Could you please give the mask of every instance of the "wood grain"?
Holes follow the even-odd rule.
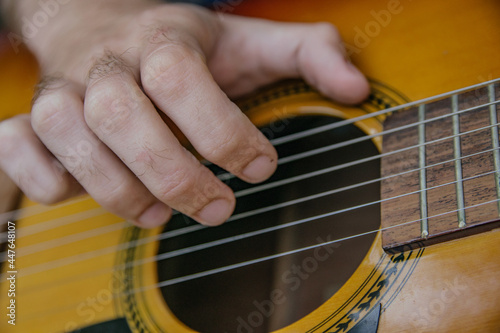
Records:
[[[412,129],[394,132],[383,136],[383,153],[388,155],[382,158],[382,174],[384,178],[381,189],[382,199],[382,227],[387,230],[383,230],[383,246],[387,251],[403,250],[402,245],[409,245],[413,248],[425,246],[479,232],[497,227],[499,218],[498,191],[494,170],[493,138],[489,106],[483,106],[489,102],[488,89],[484,87],[423,105],[425,112],[425,138],[419,139],[418,128],[417,108],[401,111],[389,116],[384,123],[384,130],[391,130],[407,124],[416,124]],[[420,142],[425,143],[425,175],[416,171],[408,173],[408,171],[420,169],[419,158],[417,146]],[[426,219],[428,223],[428,237],[421,234],[421,223]],[[457,113],[456,121],[459,126],[459,134],[455,136],[453,128],[453,112]],[[465,215],[465,227],[459,227],[459,213],[462,209]],[[420,185],[420,177],[425,177],[425,188]],[[455,140],[459,140],[459,149],[455,149]],[[453,109],[452,98],[456,99],[455,111]],[[419,194],[425,192],[425,203]],[[457,178],[457,169],[461,171],[461,178]],[[499,88],[498,83],[494,88],[497,93]],[[479,230],[472,230],[480,225]],[[464,193],[461,199],[460,191]]]
[[[378,237],[358,269],[336,294],[309,315],[278,332],[283,333],[308,332],[348,332],[372,307],[383,305],[378,332],[498,332],[500,325],[500,246],[500,229],[426,247],[419,251],[406,251],[393,257],[382,250],[382,238]],[[100,208],[90,199],[20,219],[18,225],[26,234],[20,233],[19,245],[27,254],[19,257],[19,315],[18,327],[12,328],[5,319],[0,321],[0,332],[67,332],[108,320],[127,316],[127,310],[120,301],[120,286],[113,268],[128,227],[100,234],[90,239],[61,244],[61,240],[121,224],[120,219],[103,211],[96,217],[89,217],[89,212]],[[500,19],[500,3],[496,0],[441,2],[429,0],[399,2],[403,9],[364,46],[350,56],[352,61],[370,77],[416,100],[500,77]],[[354,46],[358,29],[364,30],[369,22],[377,22],[372,15],[387,9],[390,1],[359,0],[355,2],[334,0],[299,1],[295,0],[254,0],[250,1],[230,1],[229,12],[278,20],[312,22],[325,21],[335,23],[348,45]],[[171,313],[156,288],[137,295],[142,303],[138,305],[150,314],[149,332],[192,332]],[[359,115],[363,110],[332,105],[323,100],[305,99],[293,101],[289,110],[316,113],[326,109],[340,116]],[[394,205],[383,217],[394,219],[406,215],[419,218],[418,197],[414,196],[410,205]],[[397,180],[392,189],[385,189],[387,196],[418,188],[418,175],[410,174]],[[141,268],[142,275],[126,277],[126,281],[135,285],[149,285],[155,282],[155,262]],[[428,184],[439,184],[452,177],[450,165],[430,171]],[[438,161],[450,154],[449,143],[429,147],[429,158]],[[91,251],[104,252],[101,256],[43,270],[45,266],[54,265],[73,257],[83,257]],[[436,192],[435,202],[443,201],[443,205],[432,208],[438,211],[453,203],[453,187],[440,194]],[[29,91],[33,82],[18,74],[9,77],[4,84],[9,87],[19,83]],[[5,309],[8,286],[3,279],[0,283],[0,304]],[[409,152],[401,158],[407,169],[413,167],[415,152]],[[151,242],[143,252],[143,259],[156,253],[157,243]],[[29,105],[29,93],[20,100],[13,100],[1,105]],[[467,192],[481,192],[482,184],[466,184]],[[273,119],[272,110],[277,105],[268,105],[267,116],[261,111],[261,119]],[[394,138],[394,145],[412,136],[411,131]],[[23,111],[5,106],[3,116]],[[157,236],[159,230],[144,231],[144,238]],[[364,128],[369,134],[381,131],[375,126]],[[409,228],[409,232],[418,236],[420,230],[418,226]],[[31,62],[15,68],[36,68]],[[21,207],[34,205],[24,198]],[[381,281],[391,282],[391,293]],[[389,164],[382,172],[395,172]],[[430,130],[429,135],[436,136],[442,133]],[[366,310],[360,311],[360,304],[368,304]],[[436,115],[444,108],[436,104]],[[393,163],[403,163],[394,156]],[[10,60],[26,59],[11,56]],[[41,232],[29,234],[33,229]],[[372,294],[371,303],[366,300]]]

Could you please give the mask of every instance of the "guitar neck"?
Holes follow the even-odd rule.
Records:
[[[445,98],[416,106],[407,110],[394,113],[386,119],[384,126],[382,171],[382,197],[383,245],[386,250],[403,250],[406,245],[411,248],[419,247],[457,238],[498,226],[500,210],[500,189],[498,173],[500,165],[498,122],[500,118],[498,103],[500,96],[499,82],[468,91],[452,94]]]

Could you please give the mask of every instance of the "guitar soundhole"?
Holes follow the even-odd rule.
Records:
[[[230,222],[220,227],[208,228],[185,235],[165,240],[160,243],[159,254],[284,224],[335,211],[331,216],[312,220],[304,223],[168,259],[158,262],[158,281],[165,281],[294,250],[337,239],[350,238],[329,245],[308,250],[175,284],[161,289],[163,296],[172,312],[186,325],[200,332],[267,332],[287,326],[315,310],[339,290],[363,260],[375,237],[375,233],[357,237],[356,235],[377,229],[380,224],[379,204],[373,204],[357,209],[348,208],[379,200],[379,183],[375,182],[363,186],[257,214]],[[235,215],[363,182],[379,177],[379,162],[376,158],[372,162],[358,164],[332,172],[260,191],[238,198]],[[283,164],[267,184],[350,162],[378,154],[377,149],[369,139],[359,143]],[[350,125],[276,146],[280,159],[365,135],[357,127]],[[309,116],[282,120],[263,129],[264,134],[274,139],[337,121],[334,117]],[[184,228],[196,223],[178,214],[166,227],[166,231]],[[226,182],[237,192],[257,186],[233,178]],[[218,167],[210,166],[216,174],[223,173]]]

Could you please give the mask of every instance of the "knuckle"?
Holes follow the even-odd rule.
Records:
[[[106,132],[115,129],[121,128],[127,121],[131,112],[138,107],[138,103],[131,95],[126,93],[119,85],[104,80],[88,88],[87,96],[84,105],[84,115],[86,123],[92,130],[97,131]]]
[[[223,162],[229,159],[233,160],[243,158],[238,154],[242,149],[243,144],[241,138],[238,138],[237,135],[227,132],[222,135],[214,135],[210,140],[206,140],[199,150],[202,155],[209,160],[214,163],[219,164],[224,164]]]
[[[99,166],[99,164],[94,160],[93,153],[96,147],[96,141],[81,140],[75,144],[67,145],[64,150],[55,154],[59,161],[64,164],[65,168],[77,179],[81,181],[88,177],[92,177],[103,173]]]
[[[92,193],[91,192],[92,197],[104,207],[110,211],[126,219],[137,220],[145,210],[153,204],[157,200],[143,185],[136,182],[134,178],[126,180],[116,184],[109,184],[105,187],[102,187]]]
[[[142,200],[135,200],[138,199],[134,195],[130,195],[137,191],[135,184],[129,180],[125,180],[117,184],[109,184],[96,190],[91,193],[95,200],[108,209],[113,212],[126,217],[131,218],[135,217],[136,211],[140,211],[141,208],[137,208],[142,205]],[[129,199],[134,198],[134,200]]]
[[[0,156],[7,158],[10,156],[13,156],[18,153],[19,146],[21,141],[25,141],[30,134],[31,129],[30,128],[29,119],[29,115],[19,115],[1,122],[0,123]]]
[[[61,93],[55,90],[54,92],[45,94],[39,97],[32,107],[31,118],[31,123],[34,131],[38,134],[45,134],[57,127],[64,127],[66,123],[64,115],[64,111],[71,107],[71,106],[67,98]]]
[[[212,162],[221,166],[229,171],[238,173],[253,160],[262,154],[268,154],[272,151],[270,143],[259,133],[256,135],[249,134],[243,137],[239,132],[227,131],[224,135],[212,136],[215,138],[210,143],[210,144],[199,150],[203,156]]]
[[[65,169],[52,170],[52,172],[47,172],[41,173],[37,170],[29,169],[20,170],[17,178],[18,184],[24,193],[31,199],[45,205],[50,205],[58,203],[73,196],[80,187]],[[44,186],[40,186],[39,182],[42,177],[50,181],[43,181]]]
[[[51,164],[47,165],[41,164],[38,168],[29,163],[23,163],[19,164],[21,156],[28,154],[33,154],[29,147],[38,144],[33,140],[37,140],[30,125],[30,119],[29,115],[20,115],[9,119],[0,123],[0,159],[12,161],[16,167],[11,167],[6,170],[11,177],[26,195],[35,201],[47,205],[54,204],[70,197],[76,185],[62,165],[54,159]],[[43,181],[44,186],[39,185],[40,177],[49,181]]]
[[[159,195],[159,199],[167,204],[181,202],[189,198],[190,194],[194,193],[195,189],[197,185],[195,177],[185,168],[180,167],[172,172],[162,180],[158,190]]]
[[[170,42],[153,52],[146,58],[141,74],[144,87],[147,92],[151,94],[159,94],[166,91],[170,94],[175,94],[176,91],[180,93],[189,87],[188,82],[192,75],[196,60],[197,55],[193,48],[181,43]]]

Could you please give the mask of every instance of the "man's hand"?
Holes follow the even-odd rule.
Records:
[[[273,147],[230,100],[280,78],[301,77],[331,98],[344,103],[357,103],[367,96],[369,88],[366,79],[345,58],[340,38],[334,27],[328,24],[289,24],[224,15],[223,19],[208,10],[188,5],[159,4],[146,1],[122,1],[72,0],[28,43],[40,62],[44,77],[34,102],[31,116],[20,116],[0,123],[0,164],[28,197],[46,204],[54,203],[85,191],[107,209],[144,227],[157,227],[169,219],[173,208],[204,224],[217,226],[231,216],[235,203],[234,194],[178,142],[174,132],[180,130],[203,157],[248,182],[255,183],[267,179],[276,169],[277,155]],[[35,11],[36,1],[20,0],[17,17]]]

